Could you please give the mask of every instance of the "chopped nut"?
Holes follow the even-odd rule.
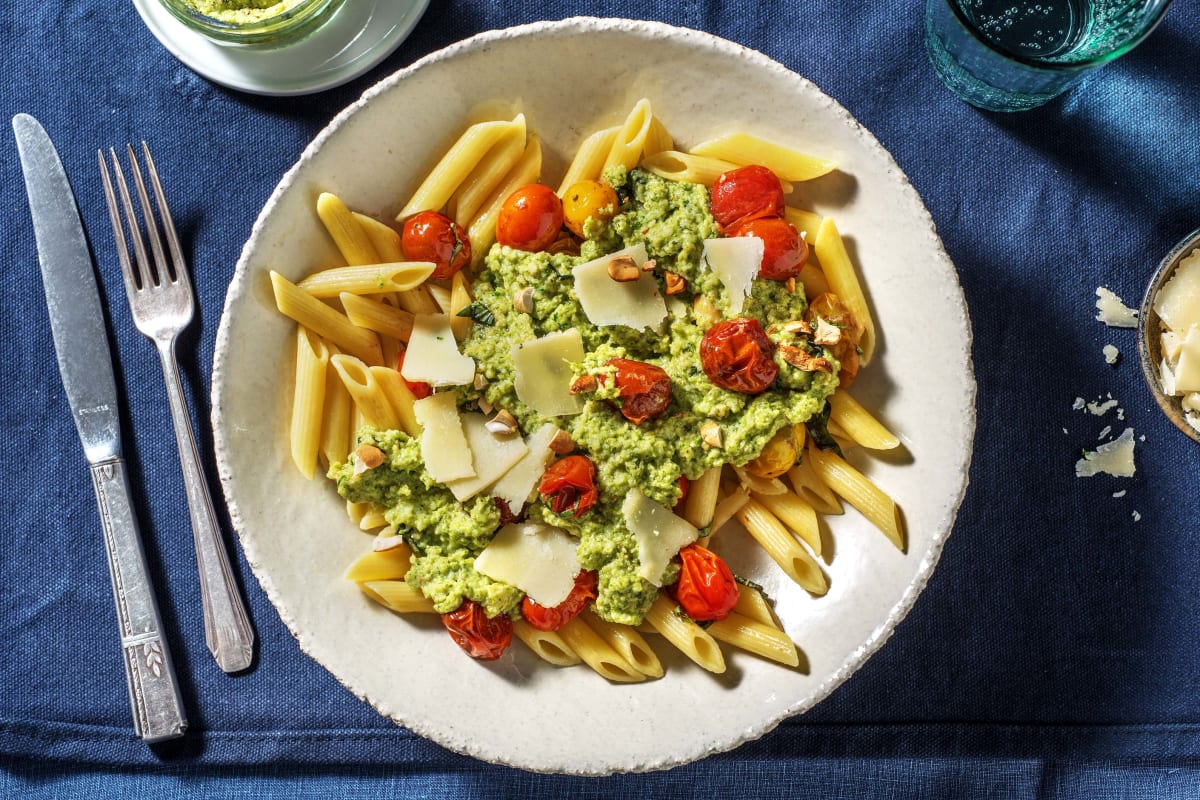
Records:
[[[781,345],[778,350],[785,362],[803,371],[810,372],[818,371],[832,374],[832,366],[826,358],[812,355],[802,348],[788,345]]]
[[[572,452],[575,448],[575,444],[569,434],[560,429],[556,431],[548,446],[551,451],[559,455],[564,455]]]
[[[519,312],[528,314],[532,314],[534,306],[533,295],[533,289],[529,286],[518,291],[514,296],[514,308]]]
[[[382,450],[370,444],[364,443],[357,447],[354,454],[354,470],[353,474],[357,476],[384,463],[386,456]]]
[[[480,397],[477,402],[477,405],[480,411],[485,414],[491,414],[495,407],[484,397]]]
[[[780,331],[788,334],[801,336],[812,337],[813,331],[809,324],[803,320],[793,320],[777,325],[773,325],[768,328],[769,333]]]
[[[656,260],[652,259],[648,259],[641,265],[641,272],[652,272],[657,266]]]
[[[624,283],[634,281],[640,277],[641,271],[635,260],[628,256],[619,256],[610,260],[607,266],[609,276],[615,281]]]
[[[705,294],[697,294],[693,301],[693,312],[698,322],[703,326],[708,327],[717,323],[721,318],[721,314],[716,308],[711,299]]]
[[[787,292],[793,294],[795,293],[796,283],[795,277],[789,277],[785,282],[785,288]]]
[[[686,290],[687,285],[685,279],[679,274],[668,271],[665,274],[665,294],[669,296],[679,294]]]
[[[815,330],[814,342],[818,344],[831,346],[839,344],[842,338],[842,329],[823,318],[818,318],[816,332]]]
[[[485,423],[486,430],[495,435],[510,435],[518,431],[518,426],[517,421],[513,415],[506,410],[501,409],[493,418]]]
[[[594,376],[585,374],[580,376],[574,380],[569,389],[570,394],[574,395],[594,392],[597,388],[597,380]]]
[[[710,447],[717,449],[723,448],[723,437],[722,430],[719,424],[711,420],[707,420],[701,424],[700,430],[702,441]]]
[[[387,533],[385,532],[393,530],[389,528],[384,528],[385,533],[382,533],[373,540],[372,547],[373,551],[378,552],[382,552],[394,549],[404,544],[404,537],[393,532]]]
[[[473,387],[477,390],[483,390],[489,383],[486,377],[480,372],[476,372],[473,381]]]

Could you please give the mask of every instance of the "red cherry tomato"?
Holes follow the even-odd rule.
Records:
[[[580,613],[588,603],[597,597],[598,576],[595,571],[583,570],[577,576],[573,589],[563,602],[553,607],[542,606],[528,596],[522,599],[521,613],[530,626],[543,631],[556,631]]]
[[[511,619],[506,615],[502,614],[489,618],[481,605],[467,598],[455,611],[442,615],[441,618],[451,637],[461,648],[474,658],[481,660],[494,660],[499,658],[511,643],[513,632]]]
[[[584,455],[570,455],[555,462],[544,472],[539,487],[539,494],[556,514],[567,516],[578,517],[591,508],[598,500],[598,492],[595,481],[596,470],[592,461]]]
[[[434,392],[431,384],[421,381],[411,381],[404,379],[405,383],[416,399],[422,399],[430,396]],[[402,349],[397,359],[396,371],[402,371],[404,362],[405,353]]]
[[[780,181],[770,169],[757,165],[748,165],[724,173],[718,177],[712,188],[711,197],[711,213],[720,227],[725,228],[741,221],[763,217],[782,216],[784,211],[784,195]]]
[[[714,385],[724,389],[750,394],[758,394],[770,387],[778,373],[778,366],[774,360],[775,344],[769,338],[759,322],[752,318],[736,318],[720,322],[708,329],[702,338],[699,350],[701,367]]]
[[[672,388],[670,379],[666,371],[655,365],[628,359],[615,358],[609,360],[606,365],[615,368],[615,382],[621,402],[620,411],[627,420],[639,425],[648,419],[655,419],[667,410],[672,398]]]
[[[552,189],[542,184],[529,184],[514,191],[504,202],[500,210],[497,222],[496,237],[500,244],[524,251],[535,252],[544,250],[556,240],[563,225],[563,209],[561,201]]]
[[[754,236],[763,240],[764,252],[758,277],[778,281],[785,281],[798,275],[808,258],[808,246],[792,224],[778,217],[766,217],[741,221],[726,232],[730,236]]]
[[[401,243],[404,254],[409,260],[434,262],[436,266],[430,277],[435,280],[443,280],[451,277],[471,261],[471,245],[466,231],[450,218],[435,211],[422,211],[407,219],[403,226]]]
[[[726,563],[716,554],[696,544],[692,544],[680,550],[681,568],[679,578],[673,589],[676,600],[690,618],[697,621],[712,621],[724,619],[735,606],[739,597],[739,587]]]

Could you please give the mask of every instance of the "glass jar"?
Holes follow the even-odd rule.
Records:
[[[252,0],[161,0],[163,7],[184,25],[220,44],[242,45],[268,47],[288,44],[312,32],[335,14],[344,0],[277,0],[264,6]]]

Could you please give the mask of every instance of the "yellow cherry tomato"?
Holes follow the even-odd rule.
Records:
[[[584,180],[571,185],[563,197],[563,210],[565,226],[573,233],[582,238],[584,234],[584,225],[588,219],[595,218],[602,220],[610,219],[617,211],[618,198],[615,191],[605,183],[593,180]]]

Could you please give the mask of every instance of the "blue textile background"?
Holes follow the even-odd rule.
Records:
[[[148,749],[132,735],[94,500],[54,360],[24,192],[9,127],[0,131],[4,224],[0,230],[0,348],[8,379],[0,396],[0,762],[0,796],[92,796],[98,792],[179,796],[608,796],[613,793],[722,798],[803,793],[832,797],[1125,797],[1200,796],[1200,449],[1168,425],[1140,380],[1133,331],[1106,328],[1094,319],[1094,288],[1104,284],[1135,306],[1158,259],[1200,222],[1200,0],[1177,0],[1160,28],[1139,48],[1040,110],[1009,116],[975,111],[944,90],[923,54],[923,3],[879,4],[624,0],[511,4],[471,0],[435,1],[409,40],[379,67],[340,89],[302,98],[258,98],[218,88],[181,65],[150,35],[130,3],[66,2],[0,5],[3,117],[22,111],[37,115],[59,146],[96,253],[111,327],[132,485],[192,727],[184,740]],[[208,393],[214,339],[228,279],[252,224],[276,182],[328,120],[376,80],[438,48],[484,29],[580,14],[645,18],[700,29],[755,48],[811,79],[875,134],[922,194],[961,277],[974,328],[979,420],[969,493],[930,587],[884,648],[822,705],[739,750],[661,774],[589,780],[533,776],[452,755],[379,717],[301,653],[230,541],[261,645],[255,669],[234,678],[222,674],[205,649],[185,503],[157,359],[128,316],[96,172],[95,149],[146,138],[152,146],[194,269],[200,311],[179,352],[213,486]],[[1144,433],[1134,479],[1074,478],[1073,463],[1108,425]],[[1105,399],[1118,399],[1125,419],[1072,410],[1074,398]],[[1109,342],[1123,353],[1114,367],[1100,353]]]

